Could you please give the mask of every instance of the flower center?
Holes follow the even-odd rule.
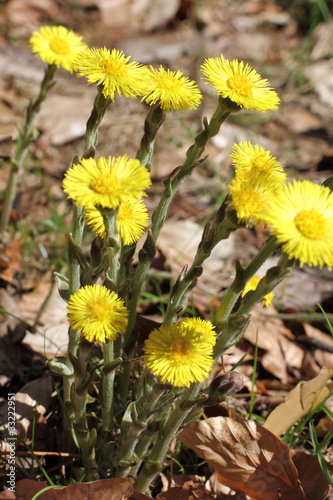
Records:
[[[120,190],[121,188],[121,182],[117,176],[109,173],[105,173],[100,176],[93,181],[90,187],[94,191],[100,194],[110,194]]]
[[[180,362],[181,363],[185,361],[188,357],[190,353],[190,347],[188,344],[181,340],[178,340],[174,341],[171,347],[170,353],[172,357],[176,362]]]
[[[167,90],[174,91],[178,89],[180,85],[180,81],[176,78],[173,76],[166,74],[162,74],[157,78],[157,82],[158,86],[162,88]]]
[[[126,64],[125,65],[123,61],[115,60],[110,57],[108,58],[102,57],[99,62],[99,66],[104,70],[107,75],[117,77],[125,75],[127,73],[127,69]]]
[[[245,189],[238,193],[237,194],[237,207],[241,208],[246,212],[250,214],[257,214],[261,212],[263,208],[263,201],[261,197],[258,193]]]
[[[250,97],[252,96],[253,86],[244,75],[234,75],[229,78],[228,78],[226,82],[230,89],[234,91],[239,95],[245,97]]]
[[[54,39],[50,41],[50,47],[53,52],[60,55],[68,55],[70,52],[70,46],[68,42],[63,38],[59,37],[55,37]]]
[[[97,319],[103,319],[107,317],[108,313],[109,312],[107,307],[103,303],[99,302],[95,302],[90,305],[90,311],[93,316]]]
[[[327,234],[328,227],[327,222],[325,218],[322,214],[317,212],[317,211],[313,209],[311,210],[303,210],[297,214],[294,220],[297,230],[305,237],[309,239],[318,239],[316,240],[324,239]]]
[[[252,164],[254,168],[260,171],[264,171],[266,172],[271,170],[269,162],[262,156],[258,156],[253,160]]]

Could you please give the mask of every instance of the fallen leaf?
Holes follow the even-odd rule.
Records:
[[[35,126],[46,134],[46,138],[44,137],[43,142],[47,138],[53,146],[58,146],[69,143],[74,140],[83,136],[85,132],[88,115],[87,111],[91,105],[91,98],[90,93],[81,93],[79,87],[76,95],[67,95],[51,94],[43,106],[35,121]]]
[[[133,491],[133,481],[128,479],[117,478],[113,479],[106,479],[93,482],[72,484],[66,487],[60,487],[49,489],[38,496],[38,500],[80,500],[84,499],[91,500],[98,498],[98,500],[127,500],[131,495]],[[15,500],[30,500],[37,493],[48,486],[47,483],[35,481],[29,479],[25,479],[17,482],[15,490],[16,495]]]
[[[260,360],[264,368],[280,380],[283,384],[288,384],[288,368],[301,370],[304,352],[294,341],[294,337],[289,329],[286,328],[282,321],[278,318],[265,317],[265,316],[257,313],[258,310],[262,311],[262,306],[257,306],[253,313],[250,323],[244,335],[244,339],[250,341],[254,346],[256,343],[256,335],[258,330],[258,347],[265,351]],[[271,306],[267,311],[272,315],[277,311]]]
[[[312,60],[317,61],[315,60],[330,58],[333,56],[333,22],[323,22],[318,25],[314,31],[314,42],[312,51],[310,56]]]
[[[16,238],[13,242],[6,246],[3,251],[6,259],[1,265],[0,270],[0,278],[9,283],[14,284],[14,276],[16,272],[20,270],[21,254],[21,240]]]
[[[163,26],[174,17],[178,10],[180,5],[180,0],[170,0],[166,2],[162,0],[142,0],[139,2],[133,2],[130,0],[97,0],[96,3],[101,12],[101,17],[103,24],[111,29],[117,29],[126,28],[132,32],[136,30],[143,31],[150,31]]]
[[[305,75],[313,86],[315,90],[318,94],[321,101],[326,105],[331,106],[333,101],[333,60],[323,60],[307,66],[304,70]]]
[[[133,492],[129,498],[129,500],[149,500],[152,498],[148,496],[139,492],[135,491],[133,491]]]
[[[333,370],[333,337],[329,334],[323,332],[312,325],[304,322],[303,326],[306,336],[314,340],[314,347],[316,347],[313,355],[316,361],[320,366],[324,366],[329,369]],[[323,349],[320,349],[321,343],[324,348],[325,344],[328,348],[327,350]],[[331,349],[331,352],[328,350]]]
[[[265,422],[264,427],[274,434],[275,436],[279,436],[302,417],[308,414],[311,409],[319,405],[329,394],[333,387],[333,383],[327,385],[327,381],[331,378],[331,371],[325,367],[323,367],[317,377],[306,382],[300,382],[289,394],[286,401],[273,410]]]
[[[15,394],[15,421],[17,436],[23,440],[27,440],[29,427],[33,420],[34,416],[38,417],[45,414],[46,411],[49,406],[53,389],[51,379],[50,375],[28,382],[20,391]],[[8,420],[8,400],[0,406],[0,426],[7,426]]]
[[[271,500],[281,498],[291,500],[299,500],[305,498],[298,481],[297,471],[291,459],[289,447],[281,441],[269,431],[254,421],[249,421],[233,413],[233,417],[220,417],[210,418],[193,424],[182,431],[178,437],[181,442],[193,450],[211,466],[215,469],[221,482],[238,492],[243,492],[255,500]]]
[[[167,261],[173,271],[179,272],[185,264],[191,265],[196,253],[199,244],[201,240],[203,229],[199,224],[187,219],[188,220],[166,221],[159,235],[158,246],[164,250],[167,257]],[[232,234],[228,240],[223,240],[215,246],[209,257],[205,261],[203,265],[204,271],[208,270],[216,272],[223,267],[223,259],[229,258],[232,254],[234,247],[234,238]]]
[[[11,27],[20,28],[15,30],[16,35],[30,34],[34,29],[38,29],[40,24],[47,22],[45,19],[47,17],[54,18],[58,16],[59,8],[54,0],[11,0],[4,5],[4,10],[6,21]]]
[[[210,500],[212,497],[211,491],[205,488],[206,478],[195,475],[183,474],[179,474],[177,475],[173,475],[169,480],[164,476],[167,487],[162,489],[162,492],[157,495],[156,500],[175,500],[173,499],[182,500]],[[231,497],[219,494],[218,500],[229,500]]]
[[[320,467],[317,457],[313,455],[310,455],[304,452],[297,452],[291,457],[298,471],[299,478],[305,493],[306,499],[313,500],[321,500],[325,498],[328,490],[328,483]],[[312,474],[308,474],[310,470]]]
[[[65,301],[59,296],[57,284],[53,284],[42,280],[37,284],[32,292],[23,295],[19,304],[20,313],[23,318],[31,324],[33,324],[37,321],[36,327],[38,331],[35,333],[27,332],[23,342],[28,345],[36,351],[48,357],[57,355],[66,354],[68,339],[67,307]]]
[[[323,128],[323,124],[321,120],[314,114],[308,110],[303,108],[294,106],[292,107],[288,106],[284,111],[281,119],[286,126],[295,134],[301,133],[305,133],[310,131],[317,130]]]
[[[326,415],[322,418],[321,418],[316,426],[317,435],[320,436],[324,436],[333,429],[333,422],[332,418],[328,415]],[[325,405],[332,413],[333,411],[333,392],[332,395],[326,400]]]

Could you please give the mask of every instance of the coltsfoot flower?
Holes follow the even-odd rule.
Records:
[[[196,317],[194,318],[184,318],[179,324],[180,327],[185,326],[192,328],[196,333],[202,334],[203,339],[211,345],[214,346],[216,342],[216,334],[214,330],[215,328],[213,324],[209,321],[206,321],[200,318]]]
[[[192,382],[201,381],[208,377],[211,368],[213,363],[213,346],[206,342],[201,333],[197,333],[194,329],[188,326],[168,325],[152,331],[145,343],[145,349],[144,360],[148,369],[164,383],[170,383],[177,387],[189,387]]]
[[[142,99],[143,100],[150,104],[154,104],[158,102],[160,107],[167,111],[171,111],[176,110],[182,112],[188,109],[194,109],[199,106],[202,96],[199,88],[194,81],[190,81],[187,77],[181,76],[184,74],[180,71],[174,72],[160,66],[159,70],[150,66],[149,73],[149,78],[145,86],[145,92]]]
[[[75,69],[74,60],[78,54],[86,50],[88,46],[82,41],[82,37],[69,30],[63,26],[42,26],[39,30],[34,32],[30,38],[29,42],[32,50],[43,62],[56,65],[57,67],[61,66],[72,74]]]
[[[245,286],[243,290],[242,294],[243,298],[248,292],[256,290],[262,278],[256,275],[254,275],[248,282]],[[273,291],[267,294],[262,298],[261,303],[263,307],[268,307],[272,302],[274,295]]]
[[[110,96],[113,102],[116,91],[120,96],[122,92],[126,97],[133,98],[144,93],[147,82],[147,77],[148,71],[146,67],[141,65],[136,62],[128,62],[132,56],[125,56],[122,51],[114,49],[111,51],[105,47],[98,49],[92,48],[79,55],[75,61],[77,68],[79,77],[86,76],[89,84],[95,83],[99,84],[103,83],[103,94],[105,97]]]
[[[68,310],[68,319],[72,329],[79,332],[90,342],[98,341],[104,343],[108,340],[113,341],[120,334],[124,334],[126,330],[128,321],[128,311],[125,306],[124,302],[116,293],[109,290],[103,286],[97,285],[87,286],[80,289],[70,297],[67,308]]]
[[[232,205],[236,212],[239,221],[244,222],[249,228],[261,222],[267,225],[265,218],[266,213],[265,208],[268,201],[272,199],[281,188],[281,183],[270,177],[265,179],[264,178],[256,179],[242,172],[237,172],[229,186],[229,190],[232,200]]]
[[[275,159],[277,158],[271,156],[270,152],[257,144],[253,145],[248,141],[243,141],[238,144],[234,144],[232,152],[230,155],[236,172],[241,171],[248,173],[246,174],[256,179],[271,176],[283,184],[287,178],[282,165]]]
[[[278,243],[282,243],[282,249],[291,258],[299,259],[301,268],[305,264],[322,268],[326,264],[331,271],[333,264],[333,194],[329,187],[315,184],[308,180],[300,181],[296,180],[292,183],[289,183],[270,200],[266,207],[266,220],[271,226],[271,232],[276,236]]]
[[[252,68],[248,64],[244,65],[244,62],[236,59],[230,62],[221,55],[220,58],[210,58],[206,59],[201,67],[203,73],[208,81],[216,90],[221,97],[229,99],[245,109],[253,109],[263,113],[267,110],[276,110],[280,101],[275,91],[269,86],[269,82],[265,79],[262,79],[260,75]]]
[[[98,205],[104,208],[117,208],[120,203],[133,199],[137,199],[144,195],[143,190],[150,186],[151,182],[148,170],[137,159],[129,159],[126,155],[121,157],[100,158],[96,161],[92,158],[86,159],[82,159],[80,163],[67,170],[63,183],[63,189],[76,204],[88,208]]]
[[[117,221],[118,232],[123,240],[124,245],[130,245],[137,242],[143,235],[148,225],[149,217],[147,209],[142,200],[129,200],[121,203],[119,206]],[[93,207],[85,210],[85,217],[88,223],[92,228],[102,239],[106,239],[106,232],[103,218],[100,212],[97,208]]]

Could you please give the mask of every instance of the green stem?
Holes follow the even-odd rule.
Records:
[[[204,130],[196,136],[194,144],[187,150],[184,164],[175,171],[165,182],[165,189],[162,194],[159,204],[152,216],[152,226],[151,235],[148,235],[147,239],[139,255],[139,263],[134,277],[132,282],[128,306],[131,316],[129,319],[129,326],[126,341],[126,345],[131,344],[131,338],[135,323],[135,313],[140,295],[141,288],[147,272],[154,257],[155,253],[155,245],[160,231],[167,217],[169,206],[178,188],[188,175],[190,175],[204,152],[208,140],[217,134],[222,124],[232,113],[240,110],[239,106],[228,99],[219,98],[217,107],[210,121],[204,120]]]
[[[265,295],[269,293],[288,275],[292,272],[292,268],[295,260],[289,260],[287,254],[282,253],[281,257],[277,266],[270,268],[260,282],[258,286],[255,290],[248,293],[244,296],[242,303],[240,307],[237,311],[236,315],[246,315],[250,313],[257,303],[261,301]]]
[[[124,418],[126,424],[122,426],[121,443],[119,449],[119,462],[116,477],[127,477],[133,464],[136,463],[137,459],[135,452],[137,446],[142,435],[146,430],[154,415],[162,410],[165,406],[169,405],[174,398],[174,393],[167,393],[172,386],[167,384],[156,383],[154,378],[145,369],[139,381],[136,396],[136,401],[131,403],[126,412]]]
[[[105,98],[98,87],[97,95],[94,101],[93,108],[90,116],[87,122],[84,143],[84,158],[88,158],[94,156],[98,140],[98,133],[99,127],[107,107],[111,102],[110,98]],[[69,287],[70,295],[75,294],[81,286],[81,271],[80,264],[73,249],[69,245]],[[79,247],[82,248],[84,225],[84,208],[74,205],[73,210],[72,236],[75,244]],[[78,348],[80,337],[79,333],[69,329],[69,339],[65,364],[70,368],[71,366],[71,360],[77,356]],[[75,417],[71,401],[71,388],[74,382],[74,376],[64,376],[64,397],[69,419],[72,425]],[[67,419],[64,419],[64,425],[65,431],[70,443],[70,428],[68,430]]]
[[[86,131],[84,140],[85,146],[83,158],[89,158],[94,157],[98,140],[99,127],[104,116],[106,109],[112,102],[110,97],[104,97],[102,92],[103,86],[97,86],[98,92],[95,98],[92,111],[86,125]]]
[[[165,325],[175,322],[180,313],[181,309],[185,308],[190,291],[195,285],[198,277],[202,271],[201,267],[203,263],[210,255],[214,247],[222,240],[227,239],[232,231],[236,230],[239,226],[236,220],[234,221],[230,218],[225,216],[225,207],[223,204],[213,223],[208,222],[203,231],[202,238],[190,269],[186,272],[181,274],[178,279],[173,288],[167,308],[163,323]]]
[[[177,190],[186,177],[191,174],[193,170],[198,163],[199,158],[203,155],[207,142],[218,133],[222,124],[230,115],[233,112],[239,111],[240,108],[234,103],[228,99],[223,99],[219,98],[218,105],[210,121],[204,120],[204,130],[196,136],[194,144],[187,150],[185,162],[176,172],[174,176],[172,174],[166,182],[166,187],[162,194],[159,204],[152,216],[152,235],[155,242],[156,242],[160,231],[167,217],[169,206]]]
[[[105,241],[105,246],[108,252],[109,258],[109,267],[107,273],[107,275],[114,289],[117,289],[118,284],[118,280],[119,262],[118,257],[120,246],[116,238],[118,233],[117,225],[118,209],[113,210],[113,209],[98,207],[103,219],[107,237]]]
[[[236,277],[223,300],[215,316],[214,321],[215,324],[226,321],[238,299],[245,285],[267,259],[279,246],[276,242],[276,238],[272,236],[267,239],[263,248],[259,252],[246,269],[242,271],[239,280],[236,272]]]
[[[74,370],[74,381],[72,391],[72,402],[74,410],[75,420],[74,428],[80,447],[82,457],[82,461],[86,474],[86,480],[92,480],[96,479],[96,474],[97,466],[95,456],[95,447],[97,434],[95,429],[90,430],[87,421],[86,408],[88,393],[88,388],[90,384],[90,377],[87,371],[87,364],[94,344],[84,340],[79,344],[77,352],[78,354],[77,358],[71,357]]]
[[[44,79],[42,81],[39,93],[35,101],[31,102],[28,107],[24,118],[19,129],[19,133],[16,142],[15,150],[11,158],[11,169],[8,184],[4,194],[3,206],[2,208],[0,222],[0,235],[4,232],[7,227],[16,194],[17,188],[18,175],[27,154],[29,145],[36,139],[36,135],[33,130],[33,121],[36,115],[39,111],[42,103],[46,98],[48,91],[55,85],[55,80],[53,80],[57,67],[54,65],[48,65],[45,71]]]
[[[102,416],[103,430],[108,431],[113,428],[113,420],[114,408],[113,410],[114,394],[115,366],[114,357],[114,342],[112,341],[106,343],[103,347],[104,366],[103,370],[102,391]],[[118,231],[117,228],[117,222],[118,210],[115,210],[107,208],[98,207],[103,219],[107,236],[105,244],[109,255],[109,267],[107,273],[109,286],[113,288],[117,288],[119,262],[118,261],[118,255],[120,247],[116,239]]]
[[[130,477],[135,477],[145,457],[146,456],[155,436],[157,435],[157,431],[147,429],[143,435],[135,451],[136,455],[136,464],[130,468],[128,475]]]
[[[149,456],[146,458],[142,469],[134,486],[135,490],[144,493],[146,492],[157,474],[163,469],[165,457],[170,447],[172,441],[179,431],[182,424],[195,405],[196,404],[195,399],[199,392],[201,385],[199,382],[191,385],[184,393],[173,412],[171,412],[169,417],[161,430]]]
[[[150,171],[151,167],[151,162],[154,149],[155,138],[160,127],[165,120],[166,114],[164,110],[162,110],[158,104],[151,106],[144,123],[144,134],[142,138],[140,146],[138,151],[136,157],[140,162],[143,165]]]
[[[114,358],[114,347],[113,342],[107,342],[103,347],[104,367],[103,371],[102,390],[102,414],[103,430],[108,431],[113,428],[113,411],[114,389],[115,370],[113,366]]]

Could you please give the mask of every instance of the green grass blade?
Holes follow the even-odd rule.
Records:
[[[333,478],[330,473],[328,469],[327,465],[322,455],[316,433],[313,420],[312,419],[309,423],[309,427],[311,440],[314,448],[314,453],[316,456],[320,466],[330,486],[333,487]]]

